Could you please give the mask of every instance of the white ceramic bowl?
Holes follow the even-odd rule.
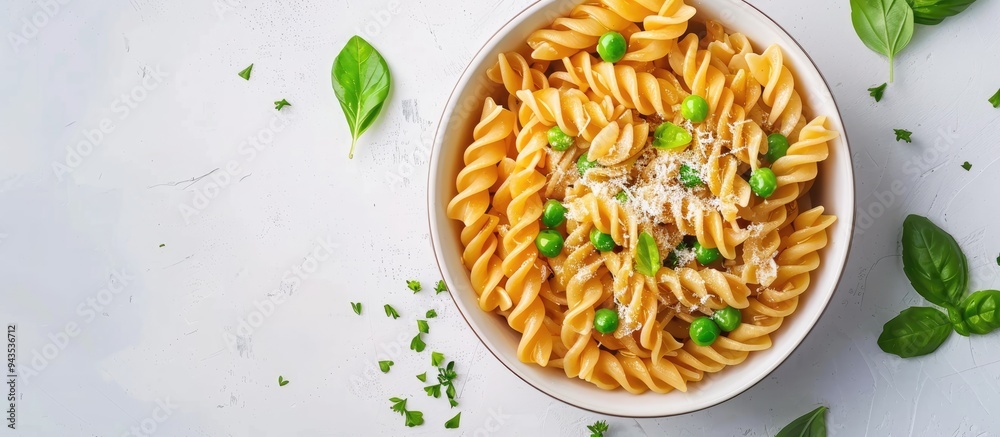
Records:
[[[782,28],[754,7],[740,0],[688,0],[698,11],[696,20],[712,19],[721,22],[729,32],[740,32],[748,36],[757,52],[775,42],[782,47],[787,62],[796,74],[797,88],[805,101],[810,115],[827,115],[833,128],[842,135],[830,144],[830,157],[821,164],[819,177],[811,192],[815,203],[825,205],[826,213],[838,215],[838,220],[829,230],[829,244],[822,253],[822,265],[813,274],[810,288],[801,300],[797,310],[772,336],[773,348],[751,354],[747,361],[714,374],[708,374],[703,381],[691,384],[687,392],[630,394],[623,390],[605,391],[581,380],[567,378],[562,371],[519,362],[515,354],[520,335],[511,329],[502,317],[481,311],[461,257],[460,223],[446,218],[446,206],[455,193],[455,178],[461,167],[464,148],[472,141],[472,130],[479,117],[483,100],[487,95],[499,96],[503,88],[487,80],[486,70],[496,62],[498,53],[522,47],[531,31],[549,25],[557,16],[563,16],[581,0],[543,1],[531,5],[503,26],[480,50],[463,74],[450,97],[438,127],[430,163],[428,183],[428,203],[431,238],[438,265],[456,304],[473,331],[498,360],[529,385],[563,402],[599,413],[631,417],[656,417],[683,414],[713,406],[738,395],[765,377],[787,358],[811,330],[832,297],[843,270],[851,242],[854,218],[854,193],[852,165],[844,128],[838,109],[827,84],[805,52]]]

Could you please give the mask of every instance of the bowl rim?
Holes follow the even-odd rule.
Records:
[[[832,292],[828,294],[817,317],[811,321],[805,334],[799,338],[791,348],[757,377],[755,381],[732,393],[715,403],[681,413],[628,415],[598,410],[578,405],[570,400],[558,396],[532,383],[504,361],[482,337],[452,293],[447,293],[465,322],[479,341],[501,365],[527,385],[553,399],[576,408],[602,415],[627,418],[653,418],[670,417],[702,411],[725,403],[753,388],[769,376],[789,358],[813,332],[814,328],[828,308],[831,300],[843,279],[854,241],[857,216],[855,171],[852,164],[853,158],[847,129],[842,116],[842,112],[828,81],[808,52],[785,28],[759,8],[746,0],[731,0],[749,6],[788,37],[805,56],[810,66],[817,74],[831,99],[837,114],[825,116],[836,118],[843,131],[838,133],[842,135],[850,177],[850,188],[852,203],[850,210],[850,223],[847,244],[843,259],[839,261],[838,271]],[[428,157],[428,169],[426,189],[427,201],[427,221],[431,246],[437,268],[443,279],[447,280],[438,248],[435,242],[440,235],[435,232],[434,219],[432,213],[434,194],[435,158],[443,135],[445,116],[454,112],[455,104],[454,98],[461,85],[467,83],[469,71],[485,50],[491,49],[495,40],[514,22],[525,16],[529,11],[543,3],[552,2],[558,0],[535,0],[516,13],[498,28],[471,57],[449,94],[437,123],[430,153]]]

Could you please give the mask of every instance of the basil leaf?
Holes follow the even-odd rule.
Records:
[[[353,153],[357,140],[372,124],[380,112],[389,92],[391,79],[387,63],[377,50],[361,37],[354,35],[335,59],[332,70],[333,88],[347,119],[353,137],[349,158],[353,158]]]
[[[913,10],[914,20],[917,24],[934,25],[941,23],[944,19],[958,14],[970,6],[976,0],[906,0]]]
[[[956,333],[960,335],[968,337],[971,332],[970,326],[966,321],[963,314],[963,312],[959,307],[947,306],[948,317]]]
[[[852,23],[856,32],[864,44],[872,50],[888,57],[890,65],[890,76],[889,81],[893,82],[893,64],[895,55],[902,51],[912,38],[914,21],[913,12],[905,0],[850,0]]]
[[[961,306],[961,310],[962,316],[969,329],[970,332],[981,335],[986,334],[1000,327],[1000,291],[996,290],[981,290],[973,293],[966,297]]]
[[[774,437],[826,437],[826,427],[824,414],[828,409],[824,405],[794,420],[777,433]]]
[[[661,266],[659,252],[654,238],[648,232],[642,232],[639,236],[637,243],[636,254],[636,270],[643,274],[651,277],[655,275]]]
[[[966,257],[953,237],[926,218],[911,214],[904,220],[902,239],[902,252],[903,270],[915,290],[929,302],[945,307],[958,305],[967,289],[968,281],[968,269]]]
[[[877,341],[878,345],[883,351],[905,358],[924,355],[933,352],[945,341],[952,331],[952,324],[944,313],[934,308],[926,307],[910,307],[885,324],[882,332]]]

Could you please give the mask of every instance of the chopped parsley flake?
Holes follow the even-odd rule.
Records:
[[[873,87],[868,89],[870,96],[874,98],[876,102],[880,102],[887,87],[887,82],[880,85],[875,87]]]
[[[912,132],[904,129],[894,129],[895,137],[896,135],[896,141],[904,140],[907,143],[912,143],[911,138]]]

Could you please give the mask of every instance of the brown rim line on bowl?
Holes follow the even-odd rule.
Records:
[[[460,223],[447,218],[445,208],[455,193],[455,178],[462,164],[462,151],[472,140],[471,134],[484,98],[502,90],[486,77],[486,69],[493,65],[498,53],[523,48],[529,32],[550,24],[554,18],[566,15],[580,0],[536,1],[502,26],[477,53],[453,90],[439,122],[430,159],[428,181],[428,217],[432,244],[438,266],[456,305],[474,333],[493,355],[514,374],[534,388],[562,402],[597,413],[627,417],[662,417],[688,413],[717,405],[745,391],[767,376],[792,353],[812,329],[827,306],[843,273],[853,235],[855,215],[853,170],[846,131],[830,88],[811,59],[797,42],[775,22],[754,7],[740,0],[692,0],[686,2],[699,10],[694,21],[703,21],[708,18],[718,21],[730,32],[741,32],[748,36],[757,52],[771,43],[780,44],[787,62],[795,72],[796,88],[802,96],[808,116],[827,115],[832,129],[841,134],[830,143],[830,157],[822,163],[810,197],[839,219],[828,229],[829,243],[821,253],[822,263],[813,273],[812,280],[795,313],[784,320],[780,329],[770,335],[774,344],[769,349],[752,353],[743,363],[706,376],[704,380],[690,385],[687,392],[631,394],[623,390],[606,391],[582,380],[567,378],[561,370],[523,363],[516,358],[516,348],[520,335],[511,329],[502,317],[480,310],[468,274],[461,260]]]

